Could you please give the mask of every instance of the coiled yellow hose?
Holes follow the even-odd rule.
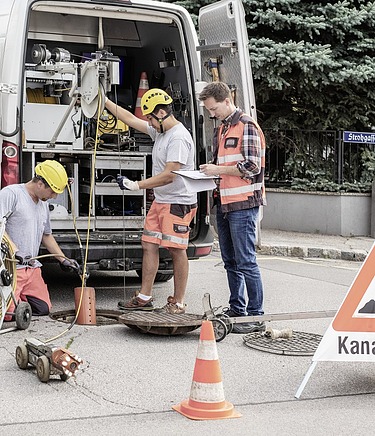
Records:
[[[4,264],[4,266],[11,276],[12,278],[12,283],[11,283],[13,291],[15,291],[17,282],[16,265],[16,263],[14,257],[14,251],[12,248],[10,241],[6,235],[3,235],[2,242],[1,240],[2,248],[6,246],[4,252],[5,250],[5,255],[3,259],[2,260]],[[8,310],[11,304],[12,300],[10,297],[6,303],[7,305],[7,310]]]

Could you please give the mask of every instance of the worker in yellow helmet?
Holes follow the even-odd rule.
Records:
[[[35,166],[35,176],[26,183],[9,185],[0,190],[0,217],[6,217],[6,234],[14,251],[17,262],[17,285],[14,291],[16,301],[24,301],[30,304],[33,315],[48,315],[51,307],[51,302],[47,286],[41,275],[41,264],[37,258],[41,243],[52,254],[56,257],[63,269],[70,271],[79,271],[79,266],[76,260],[66,258],[52,234],[49,211],[47,200],[55,198],[64,191],[68,182],[67,174],[64,168],[59,162],[52,160],[47,160]],[[13,302],[4,321],[12,320],[11,314],[14,310]]]
[[[130,180],[124,175],[119,175],[117,181],[121,189],[130,190],[153,189],[155,198],[146,217],[142,239],[143,254],[142,275],[142,283],[140,293],[127,302],[119,302],[119,308],[125,310],[150,310],[154,308],[152,300],[152,290],[159,263],[159,245],[168,249],[173,260],[174,276],[174,295],[169,297],[166,304],[162,309],[168,313],[181,314],[185,312],[184,299],[188,276],[188,259],[186,251],[188,246],[189,238],[190,224],[197,212],[197,194],[188,192],[181,177],[177,176],[171,171],[180,170],[193,170],[195,159],[195,147],[191,136],[187,129],[173,115],[172,106],[173,100],[167,92],[161,89],[154,88],[149,90],[142,96],[140,104],[142,113],[146,120],[141,119],[107,99],[105,106],[114,115],[126,124],[135,129],[150,136],[154,143],[152,155],[152,177],[136,181]]]

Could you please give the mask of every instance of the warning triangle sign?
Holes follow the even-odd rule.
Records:
[[[295,396],[299,398],[318,361],[352,361],[375,362],[375,242],[355,278],[347,294],[334,319],[331,323],[323,337],[313,357],[311,365],[304,378]]]
[[[345,299],[338,311],[332,323],[333,329],[337,331],[356,332],[375,332],[375,247],[375,243],[370,252],[366,258],[353,283],[349,290]]]

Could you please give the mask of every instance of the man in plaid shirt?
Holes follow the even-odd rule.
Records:
[[[223,82],[214,82],[207,85],[200,94],[199,98],[209,112],[211,116],[221,121],[221,125],[215,129],[213,144],[213,163],[201,165],[200,170],[207,175],[218,175],[220,179],[215,198],[217,206],[217,225],[221,254],[227,274],[228,283],[230,291],[229,308],[224,312],[230,317],[239,317],[249,315],[263,315],[263,285],[256,257],[256,226],[259,213],[259,207],[265,204],[264,180],[265,158],[265,142],[263,133],[256,121],[235,106],[232,97],[229,87]],[[266,330],[264,322],[246,322],[234,324],[233,333],[247,333]]]

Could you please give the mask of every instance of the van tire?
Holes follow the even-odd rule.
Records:
[[[171,280],[173,276],[173,274],[166,274],[160,273],[158,272],[155,277],[155,282],[165,282]],[[142,278],[142,270],[136,270],[137,275],[141,278]]]

